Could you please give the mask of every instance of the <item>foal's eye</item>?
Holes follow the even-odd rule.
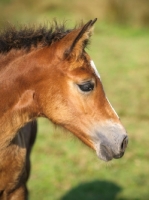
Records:
[[[93,90],[94,88],[94,83],[90,82],[85,82],[87,83],[79,84],[78,85],[81,91],[82,90],[84,92],[88,92]]]

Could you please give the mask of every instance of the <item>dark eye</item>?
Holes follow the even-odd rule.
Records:
[[[78,85],[80,89],[84,92],[88,92],[93,90],[94,88],[94,83],[90,82],[85,82],[87,83],[80,84]]]

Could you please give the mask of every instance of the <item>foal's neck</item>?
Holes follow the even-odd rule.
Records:
[[[9,52],[4,54],[0,54],[0,72],[7,69],[6,68],[8,65],[9,67],[9,64],[15,60],[16,59],[17,59],[24,54],[24,51],[22,50],[17,50],[13,49]]]
[[[34,94],[34,88],[32,88],[32,84],[30,77],[28,77],[29,66],[25,65],[24,63],[27,59],[28,54],[24,54],[20,51],[16,52],[11,51],[4,59],[4,55],[0,55],[0,96],[1,96],[0,101],[0,146],[2,147],[8,145],[10,141],[14,138],[19,128],[21,128],[25,124],[30,121],[34,119],[39,115],[39,111],[37,102],[36,97]]]

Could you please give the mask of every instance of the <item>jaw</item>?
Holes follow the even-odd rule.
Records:
[[[78,138],[85,144],[91,148],[91,149],[96,150],[95,146],[94,145],[94,144],[90,138],[88,134],[85,134],[89,131],[87,130],[85,131],[81,129],[78,127],[74,127],[70,125],[66,124],[68,125],[64,125],[64,127],[65,129],[70,131],[72,133]]]

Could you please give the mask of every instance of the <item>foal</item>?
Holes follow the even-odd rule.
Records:
[[[54,123],[62,126],[70,131],[86,144],[96,151],[99,158],[105,161],[108,161],[114,158],[119,158],[123,156],[128,140],[126,132],[121,123],[118,116],[110,104],[104,92],[100,77],[94,64],[90,56],[86,53],[85,49],[93,30],[93,25],[96,21],[96,18],[77,28],[71,30],[67,30],[62,26],[55,25],[49,29],[41,28],[36,30],[32,29],[22,29],[18,31],[13,27],[0,36],[0,128],[0,199],[5,200],[23,200],[27,199],[27,195],[26,182],[28,178],[30,165],[29,158],[30,151],[35,139],[36,133],[36,122],[31,122],[36,118],[41,116],[49,119]]]

